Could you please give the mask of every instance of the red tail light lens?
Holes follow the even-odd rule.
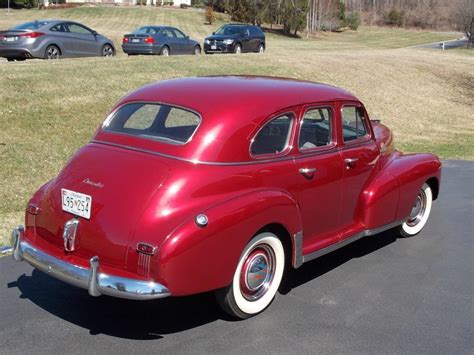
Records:
[[[146,37],[144,41],[146,43],[154,43],[155,41],[153,37]]]
[[[19,34],[18,37],[31,38],[36,38],[41,36],[45,34],[41,32],[31,32],[29,33]]]
[[[125,37],[123,39],[123,43],[128,43],[129,42],[129,38]]]

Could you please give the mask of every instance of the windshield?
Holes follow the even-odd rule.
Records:
[[[200,117],[195,113],[188,110],[168,105],[145,103],[132,103],[123,106],[105,121],[102,128],[106,131],[114,132],[132,135],[149,139],[162,141],[166,143],[177,144],[183,144],[189,141],[196,130],[200,122]]]
[[[42,27],[49,23],[46,21],[36,21],[32,22],[29,22],[18,25],[10,29],[19,30],[35,30],[40,28],[41,27]]]
[[[239,34],[244,32],[245,28],[245,26],[223,26],[216,31],[215,34],[220,35],[234,35]]]

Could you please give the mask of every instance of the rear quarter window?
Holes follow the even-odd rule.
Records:
[[[162,141],[166,143],[175,144],[183,144],[189,141],[199,125],[201,120],[200,116],[195,112],[182,108],[175,107],[170,105],[145,103],[133,103],[122,106],[105,121],[102,128],[105,131],[113,132],[131,135],[147,139]]]
[[[278,117],[265,124],[255,136],[251,143],[250,151],[252,156],[273,155],[278,155],[285,152],[286,148],[288,147],[293,121],[294,119],[292,114],[286,114]]]

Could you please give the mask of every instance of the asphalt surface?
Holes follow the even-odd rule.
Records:
[[[10,257],[0,259],[0,353],[136,353],[140,352],[167,353],[339,353],[381,353],[472,354],[474,336],[473,269],[473,240],[474,162],[445,161],[440,198],[434,203],[431,217],[423,232],[414,238],[401,239],[392,231],[362,240],[307,264],[291,275],[287,286],[264,313],[245,321],[232,321],[218,309],[211,294],[141,303],[104,297],[92,298],[84,291],[57,281],[23,263],[14,262]]]
[[[443,49],[443,42],[444,44],[444,48],[445,50],[458,48],[460,47],[464,47],[468,45],[468,39],[466,38],[463,38],[454,40],[447,41],[437,42],[419,45],[415,47],[422,48],[426,48]]]

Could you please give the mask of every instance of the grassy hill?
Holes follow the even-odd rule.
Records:
[[[87,142],[112,105],[128,92],[153,81],[185,76],[219,74],[251,74],[281,76],[318,81],[342,87],[352,92],[364,102],[371,116],[380,118],[394,130],[398,148],[407,151],[427,151],[436,153],[445,158],[474,159],[472,109],[474,101],[474,59],[472,52],[427,50],[405,48],[417,44],[447,39],[450,35],[429,32],[363,27],[359,31],[328,35],[307,39],[292,39],[272,34],[267,35],[267,52],[262,55],[253,54],[217,56],[143,57],[128,57],[121,53],[115,58],[70,59],[51,62],[36,60],[12,63],[0,62],[0,209],[0,245],[7,242],[9,230],[22,221],[22,211],[29,197],[42,183],[54,177],[74,151]],[[119,48],[122,35],[140,25],[151,24],[167,24],[176,26],[200,41],[220,24],[229,20],[223,15],[219,15],[217,26],[205,25],[203,13],[190,9],[186,10],[162,8],[90,8],[45,11],[31,10],[12,11],[10,15],[0,11],[0,30],[23,21],[42,18],[68,18],[78,20],[114,39]]]

